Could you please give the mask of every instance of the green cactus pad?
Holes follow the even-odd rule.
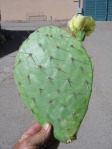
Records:
[[[20,96],[24,103],[29,109],[32,113],[38,122],[42,125],[47,122],[51,123],[53,127],[53,133],[55,138],[64,143],[68,143],[75,139],[75,136],[86,113],[92,89],[92,80],[93,76],[92,67],[91,61],[87,53],[83,47],[80,41],[64,30],[57,27],[51,27],[43,27],[37,30],[33,33],[24,41],[17,54],[14,69],[14,77]]]

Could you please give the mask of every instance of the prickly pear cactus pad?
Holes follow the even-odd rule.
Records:
[[[24,103],[27,107],[32,113],[37,121],[42,125],[47,122],[51,123],[53,127],[53,133],[55,138],[64,143],[68,143],[75,139],[75,136],[83,119],[85,115],[87,110],[92,89],[93,74],[91,61],[87,53],[83,47],[81,43],[85,36],[90,34],[94,28],[94,20],[90,17],[85,17],[81,15],[76,15],[73,19],[68,22],[68,28],[71,33],[57,27],[49,26],[51,27],[42,27],[37,30],[30,35],[23,43],[19,49],[16,58],[14,68],[14,77],[17,88],[20,96]]]

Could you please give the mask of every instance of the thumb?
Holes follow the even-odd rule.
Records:
[[[38,133],[33,136],[30,137],[30,139],[29,137],[27,141],[32,145],[40,145],[45,142],[50,138],[51,134],[51,125],[48,123],[46,123],[41,129]]]

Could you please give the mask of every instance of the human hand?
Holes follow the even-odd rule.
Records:
[[[55,139],[54,138],[52,135],[52,128],[50,124],[48,123],[46,123],[43,127],[37,123],[34,124],[27,130],[25,132],[19,140],[12,149],[57,149],[59,145],[59,141],[58,141]]]

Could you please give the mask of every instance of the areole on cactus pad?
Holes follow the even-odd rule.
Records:
[[[14,77],[17,88],[20,96],[26,106],[32,113],[36,120],[42,125],[47,122],[51,123],[53,127],[53,133],[54,137],[60,141],[65,143],[69,143],[75,139],[76,134],[85,115],[88,108],[89,100],[91,95],[92,89],[93,75],[92,64],[90,58],[81,43],[85,36],[90,34],[94,29],[94,21],[91,17],[87,17],[80,15],[75,15],[72,20],[69,21],[68,24],[69,33],[63,29],[56,27],[52,26],[42,27],[37,30],[30,35],[23,43],[19,49],[16,58],[14,68]]]

